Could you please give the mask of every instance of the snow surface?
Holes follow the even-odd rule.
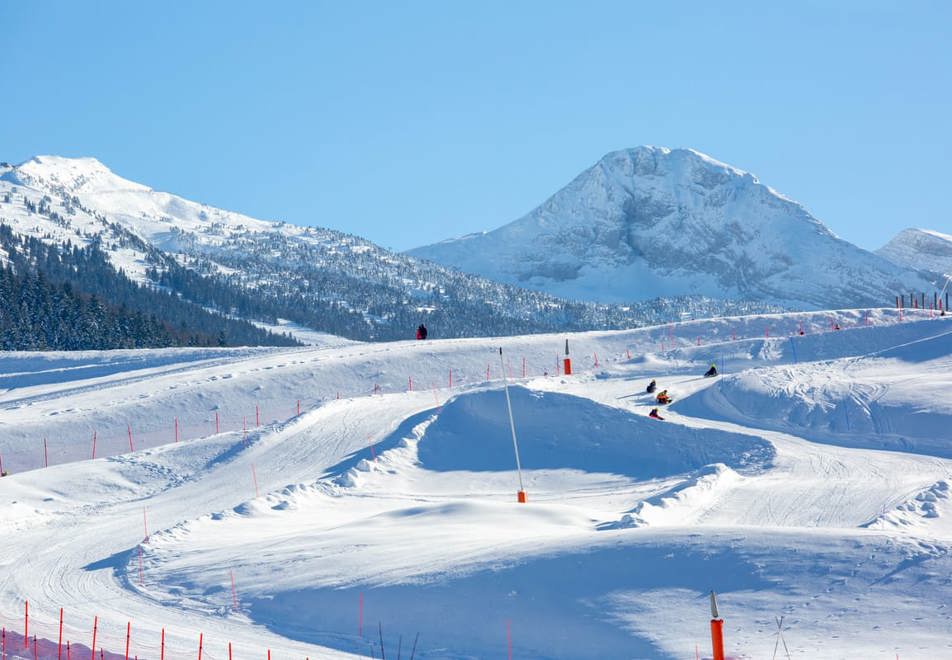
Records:
[[[89,644],[93,617],[99,616],[97,645],[121,654],[132,621],[131,653],[156,658],[162,628],[168,658],[193,657],[203,634],[203,658],[225,658],[231,640],[237,657],[330,658],[380,657],[379,624],[389,657],[408,656],[417,634],[416,658],[508,657],[527,658],[672,658],[709,657],[707,592],[717,589],[731,658],[771,658],[780,614],[792,658],[952,658],[952,498],[952,386],[952,325],[923,311],[900,320],[894,310],[846,311],[697,321],[621,332],[568,335],[576,375],[553,375],[566,335],[266,349],[189,349],[71,353],[17,353],[0,355],[0,454],[13,475],[0,479],[0,566],[0,618],[7,630],[23,630],[23,600],[30,600],[30,632],[55,641],[59,607],[65,610],[64,638]],[[529,504],[516,504],[517,479],[500,377],[503,365],[517,383],[510,390]],[[643,388],[652,377],[676,397],[661,423],[645,416],[654,404]],[[712,379],[699,376],[713,360],[723,374]],[[50,449],[50,467],[43,466],[42,437]],[[89,460],[93,431],[98,441],[97,460]],[[851,422],[841,422],[836,410],[846,406]]]
[[[901,267],[838,238],[802,206],[759,182],[754,176],[690,149],[642,147],[609,153],[529,214],[497,229],[411,250],[410,254],[492,279],[568,298],[620,302],[663,296],[699,294],[715,297],[765,300],[795,308],[814,308],[885,304],[898,290],[931,291],[931,282],[904,263]]]

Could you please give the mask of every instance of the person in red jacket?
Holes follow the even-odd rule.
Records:
[[[660,416],[660,415],[657,408],[653,408],[650,412],[648,416],[654,419],[659,420],[664,420],[664,418]]]

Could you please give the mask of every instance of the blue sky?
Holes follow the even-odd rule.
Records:
[[[186,197],[261,217],[342,229],[398,250],[503,224],[523,215],[608,151],[642,144],[693,147],[759,176],[761,180],[801,202],[842,237],[873,250],[905,226],[922,226],[952,233],[949,181],[952,143],[952,3],[940,2],[463,2],[257,2],[140,3],[0,2],[0,159],[18,162],[40,153],[97,157],[121,175]]]

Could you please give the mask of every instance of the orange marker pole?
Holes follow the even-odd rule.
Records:
[[[718,615],[717,605],[715,592],[712,591],[710,595],[712,618],[710,623],[712,640],[713,660],[724,660],[723,621]]]

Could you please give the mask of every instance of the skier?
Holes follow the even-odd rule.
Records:
[[[656,391],[657,383],[656,385],[656,380],[652,379],[650,383],[648,385],[646,389],[646,393],[653,393]]]
[[[671,403],[672,399],[669,395],[667,390],[664,390],[657,394],[656,399],[657,403],[664,405]]]
[[[416,340],[426,340],[428,332],[426,326],[421,323],[418,327],[416,331]]]
[[[648,416],[654,419],[663,421],[664,419],[665,418],[661,417],[658,411],[658,408],[653,408],[650,412]]]
[[[717,375],[718,374],[716,366],[714,363],[712,363],[710,369],[704,373],[704,377],[713,377]]]
[[[428,331],[425,325],[423,324],[422,323],[420,327],[422,331],[422,340],[426,340],[428,336]]]

